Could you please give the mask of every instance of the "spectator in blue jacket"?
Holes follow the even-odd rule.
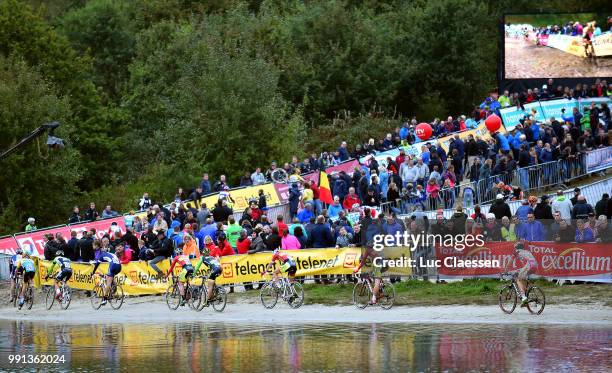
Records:
[[[341,162],[345,161],[349,159],[349,155],[346,142],[342,142],[340,147],[338,150]]]
[[[200,186],[202,189],[202,195],[206,195],[211,193],[211,185],[209,179],[209,175],[206,173],[204,173],[200,185]]]
[[[520,225],[517,231],[517,235],[519,239],[530,241],[540,241],[544,240],[545,236],[545,231],[543,226],[541,222],[535,220],[535,217],[533,211],[527,215],[527,222]]]
[[[309,222],[311,217],[315,217],[315,216],[312,210],[312,204],[305,204],[305,208],[300,211],[297,215],[297,217],[300,222],[300,223],[305,224]]]
[[[534,212],[533,208],[529,205],[529,203],[527,199],[526,199],[522,201],[522,205],[518,207],[518,208],[515,214],[518,217],[519,221],[524,222],[527,220],[529,214],[533,214]]]
[[[386,216],[386,221],[383,223],[382,228],[385,234],[388,235],[393,236],[393,240],[388,241],[393,243],[391,245],[397,245],[401,243],[395,241],[395,236],[398,231],[401,235],[404,230],[403,226],[400,224],[392,214]]]
[[[578,218],[577,223],[577,227],[575,237],[575,241],[580,243],[587,242],[594,242],[595,240],[593,230],[587,225],[585,225],[584,220]]]
[[[508,140],[504,135],[499,132],[495,135],[495,136],[497,140],[497,143],[499,147],[503,152],[507,154],[510,150],[510,146]]]

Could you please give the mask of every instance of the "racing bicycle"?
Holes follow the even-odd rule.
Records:
[[[274,308],[278,301],[279,296],[288,303],[289,307],[297,309],[302,305],[304,300],[304,292],[303,285],[298,282],[290,282],[288,278],[284,277],[281,277],[277,280],[272,279],[263,285],[260,291],[260,298],[264,307],[270,309]]]
[[[17,307],[20,290],[20,288],[22,281],[22,277],[21,273],[16,273],[15,276],[15,285],[13,288],[11,296],[13,307]]]
[[[34,296],[31,284],[24,292],[24,305],[28,308],[26,309],[31,309],[33,305]],[[17,301],[22,288],[25,284],[22,278],[22,274],[17,275],[17,280],[15,288],[16,290],[16,296],[14,302],[14,306],[18,305]],[[18,308],[21,309],[21,307]]]
[[[166,292],[165,296],[166,302],[168,306],[171,310],[176,310],[181,304],[183,302],[187,303],[189,307],[193,308],[193,289],[188,278],[184,285],[184,296],[180,295],[178,276],[172,274],[172,280],[173,284],[169,286]]]
[[[105,290],[108,286],[105,280],[107,275],[95,274],[95,285],[92,291],[91,302],[92,307],[97,310],[101,307],[104,297]],[[116,310],[120,309],[124,301],[125,295],[122,286],[117,283],[116,277],[114,277],[109,294],[108,303],[110,303],[111,307]]]
[[[191,285],[191,299],[190,306],[197,311],[202,311],[204,307],[211,305],[216,312],[221,312],[225,309],[227,302],[227,290],[223,287],[216,284],[213,285],[213,299],[207,299],[208,290],[207,287],[208,276],[198,276],[194,278],[201,278],[201,285]]]
[[[501,274],[499,278],[511,281],[511,282],[503,286],[499,292],[499,305],[502,311],[507,314],[511,314],[515,309],[520,298],[520,294],[518,285],[516,281],[517,275],[505,272]],[[526,307],[531,314],[539,315],[543,312],[546,302],[544,292],[539,288],[530,284],[530,283],[527,279],[527,287],[526,291],[527,303]]]
[[[46,294],[46,306],[47,310],[50,310],[57,299],[61,309],[65,310],[69,307],[71,300],[71,289],[66,283],[63,279],[59,284],[60,294],[58,299],[56,296],[55,286],[49,287]]]
[[[368,305],[372,305],[371,301],[374,290],[374,280],[370,273],[362,273],[359,280],[355,285],[353,291],[353,303],[357,308],[362,309],[366,308]],[[380,294],[377,298],[377,304],[382,308],[388,310],[393,306],[395,300],[396,294],[394,286],[388,280],[383,278],[381,282]]]

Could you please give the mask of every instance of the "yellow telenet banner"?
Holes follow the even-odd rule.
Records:
[[[284,251],[295,259],[298,270],[296,276],[331,275],[339,275],[352,274],[354,269],[358,266],[361,254],[361,248],[344,248],[340,249],[315,249]],[[170,259],[158,263],[158,267],[165,273],[161,277],[144,261],[132,262],[122,265],[122,271],[117,277],[118,282],[122,285],[125,293],[130,295],[153,294],[160,294],[166,291],[171,280],[164,277],[170,267]],[[226,256],[221,258],[222,273],[216,280],[219,285],[255,282],[265,279],[261,275],[272,256],[271,252],[262,253]],[[72,289],[91,290],[94,286],[94,278],[92,277],[93,265],[88,263],[72,263],[73,274],[68,284]],[[38,260],[38,275],[35,282],[36,286],[45,285],[49,286],[53,285],[53,278],[45,280],[51,262],[43,260]],[[386,248],[384,256],[388,259],[396,259],[402,257],[410,257],[409,250],[405,248]],[[411,275],[411,268],[392,268],[385,274],[402,275]],[[208,268],[203,264],[196,276],[207,274]],[[108,264],[101,264],[97,272],[107,273]],[[175,267],[175,274],[180,273],[181,268]],[[194,258],[193,265],[198,262]],[[275,267],[280,263],[276,262]]]
[[[272,183],[271,183],[261,185],[232,190],[229,191],[231,197],[234,201],[233,205],[231,206],[235,212],[243,210],[247,208],[249,199],[259,199],[259,190],[263,190],[268,205],[275,205],[281,203],[278,197],[278,195]],[[200,199],[199,204],[205,203],[209,209],[212,209],[219,199],[219,193],[207,196]],[[185,203],[186,206],[190,208],[197,208],[196,203],[191,201]]]

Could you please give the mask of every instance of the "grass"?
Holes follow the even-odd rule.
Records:
[[[413,280],[395,283],[396,295],[395,305],[431,306],[440,305],[466,305],[470,304],[483,305],[497,305],[497,294],[504,283],[494,279],[467,279],[467,280],[438,284],[426,281]],[[543,280],[538,280],[533,283],[544,291],[549,304],[557,303],[578,304],[601,304],[612,307],[612,287],[608,284],[579,284],[573,285],[567,284],[562,286]],[[344,305],[352,305],[352,299],[353,283],[346,284],[308,284],[304,286],[306,304]],[[259,301],[259,290],[234,295],[236,300]]]

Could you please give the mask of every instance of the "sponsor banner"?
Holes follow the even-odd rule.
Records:
[[[583,113],[585,107],[590,107],[592,102],[599,106],[603,103],[605,103],[610,104],[612,100],[608,98],[600,97],[602,98],[585,98],[581,99],[578,101],[579,107],[580,112]]]
[[[590,173],[606,169],[612,167],[612,146],[609,147],[592,151],[586,154],[586,170],[587,174]]]
[[[422,154],[421,147],[430,143],[433,145],[437,144],[438,140],[429,140],[416,143],[412,145],[407,145],[396,148],[386,151],[382,152],[378,152],[374,155],[370,154],[360,158],[359,162],[364,165],[369,165],[371,158],[375,158],[378,164],[385,167],[387,166],[387,157],[391,157],[394,161],[399,154],[400,154],[400,150],[404,150],[405,154],[414,157],[418,157]]]
[[[124,219],[121,215],[120,217],[76,224],[69,226],[65,225],[37,231],[17,234],[15,238],[19,246],[24,250],[30,250],[33,255],[44,256],[44,236],[47,234],[54,234],[61,233],[64,238],[68,241],[72,230],[76,230],[78,232],[77,237],[80,238],[83,232],[87,231],[92,228],[96,228],[96,238],[102,238],[107,231],[108,233],[112,223],[116,222],[122,233],[125,233],[125,224]]]
[[[574,100],[560,99],[561,100],[544,101],[540,103],[542,114],[545,118],[549,119],[553,117],[562,122],[562,117],[563,113],[560,111],[565,108],[565,115],[572,115],[573,109],[578,106],[578,101]]]
[[[39,256],[43,257],[44,247],[44,236],[47,234],[54,234],[61,233],[65,238],[70,236],[70,228],[64,224],[63,226],[55,227],[26,233],[16,234],[15,238],[18,244],[22,250],[26,250],[31,251],[32,255]]]
[[[592,281],[612,283],[612,248],[610,244],[580,243],[530,242],[526,248],[533,254],[537,263],[537,268],[532,276],[565,279],[580,279],[587,278]],[[462,251],[458,251],[452,247],[436,247],[435,252],[440,265],[438,272],[441,277],[452,278],[475,277],[496,277],[506,268],[511,271],[518,269],[523,265],[513,256],[513,248],[514,242],[493,242],[480,247],[467,248]],[[457,263],[467,260],[499,261],[499,266],[491,268],[477,267],[479,268],[461,267]]]
[[[15,254],[16,250],[18,247],[17,241],[11,236],[5,236],[7,237],[0,238],[0,253],[8,254],[11,255]]]
[[[328,175],[341,172],[342,171],[346,172],[351,177],[356,167],[359,168],[360,164],[358,160],[354,159],[352,160],[346,161],[337,165],[332,166],[325,169],[325,171]]]
[[[360,248],[344,248],[342,249],[314,249],[286,251],[285,253],[294,258],[298,269],[296,276],[329,275],[352,274],[353,270],[358,264],[361,253]],[[272,257],[272,252],[245,255],[233,255],[220,258],[222,273],[215,281],[220,285],[237,283],[254,282],[269,279],[269,276],[262,277],[262,273]],[[171,281],[157,275],[155,271],[143,260],[122,265],[122,272],[117,275],[117,280],[122,286],[125,293],[131,295],[165,293]],[[92,277],[93,265],[88,263],[72,263],[73,275],[69,282],[69,286],[75,289],[91,290],[95,284]],[[53,285],[53,279],[44,280],[51,264],[48,260],[38,260],[38,272],[39,284],[46,285]],[[158,263],[159,268],[166,273],[170,265],[170,259]],[[109,265],[105,263],[99,266],[98,272],[106,273]],[[206,266],[202,265],[197,275],[204,275],[207,271]],[[174,273],[178,275],[182,269],[175,268]],[[278,260],[275,264],[275,269],[279,265]],[[199,279],[194,282],[199,285]],[[197,260],[191,262],[196,265]]]
[[[281,203],[275,188],[271,182],[266,184],[230,190],[229,193],[234,202],[231,206],[234,212],[243,211],[248,205],[249,198],[259,199],[259,190],[263,190],[266,197],[267,205],[269,206],[276,205]],[[203,202],[211,210],[219,200],[219,193],[215,193],[201,198],[199,201],[200,206]],[[196,208],[199,206],[193,201],[188,201],[183,204],[189,208]]]
[[[455,137],[457,134],[463,141],[467,141],[468,137],[473,134],[474,138],[478,136],[485,140],[490,139],[491,135],[485,124],[483,120],[475,129],[464,131],[457,133],[452,134],[448,136],[438,139],[439,143],[444,150],[448,153],[450,144],[450,139]],[[499,131],[502,133],[506,133],[503,124]]]
[[[274,187],[279,199],[283,204],[288,203],[289,193],[290,184],[286,183],[274,183]],[[319,185],[319,178],[320,172],[317,171],[301,175],[305,182],[306,181],[314,182],[317,185]],[[303,185],[299,184],[301,190],[303,190]]]
[[[554,34],[549,36],[547,42],[547,46],[550,47],[561,50],[561,51],[575,55],[580,57],[584,57],[584,48],[581,37],[577,36],[563,35],[558,35]]]
[[[608,56],[612,55],[612,31],[604,34],[594,37],[592,41],[596,57],[597,56]]]

